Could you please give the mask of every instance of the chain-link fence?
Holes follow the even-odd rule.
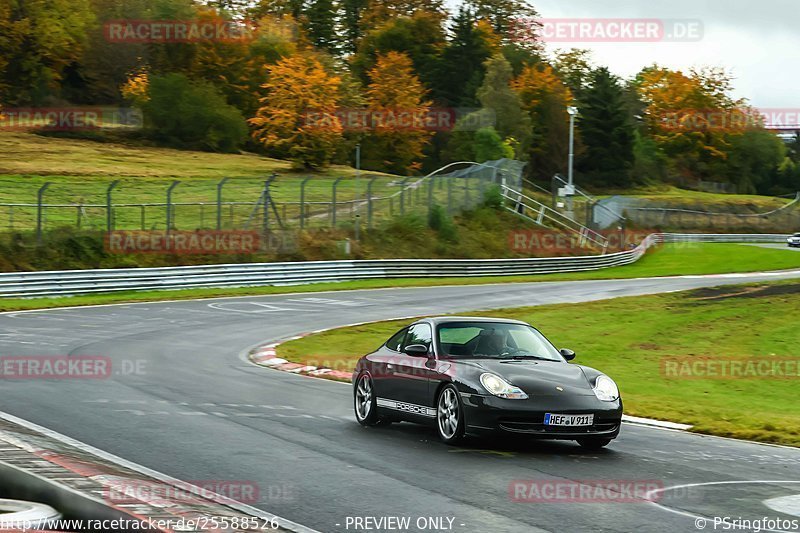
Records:
[[[494,184],[519,187],[524,164],[514,160],[499,160],[479,164],[470,162],[454,163],[425,177],[403,177],[369,174],[349,178],[280,176],[274,174],[263,179],[242,178],[175,180],[171,182],[154,178],[102,179],[80,180],[60,177],[25,180],[0,180],[0,228],[10,232],[34,231],[39,235],[49,230],[62,227],[101,231],[124,230],[216,230],[245,229],[254,230],[328,228],[359,226],[367,229],[388,218],[409,213],[425,213],[437,204],[452,213],[471,209],[483,201],[486,190]]]
[[[759,233],[778,232],[793,232],[800,231],[800,192],[785,199],[783,205],[769,210],[757,205],[733,204],[726,206],[727,211],[695,209],[667,206],[658,206],[654,201],[638,198],[616,196],[601,200],[593,206],[593,218],[595,222],[602,221],[606,226],[610,225],[607,214],[610,210],[624,215],[626,222],[637,227],[660,228],[667,230],[714,230],[727,233],[734,232],[755,232]]]

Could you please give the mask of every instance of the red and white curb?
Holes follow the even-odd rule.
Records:
[[[258,365],[291,373],[316,377],[340,381],[350,382],[352,377],[352,373],[328,368],[290,362],[283,358],[277,357],[276,349],[281,343],[301,338],[307,335],[301,335],[281,340],[282,341],[264,345],[251,352],[249,357],[251,361]]]

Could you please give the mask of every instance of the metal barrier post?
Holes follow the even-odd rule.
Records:
[[[332,187],[332,198],[331,221],[331,225],[334,229],[336,225],[337,207],[337,188],[339,183],[343,178],[340,177],[334,180]]]
[[[405,198],[406,184],[409,178],[404,178],[400,184],[400,203],[399,207],[401,216],[405,214]]]
[[[300,202],[300,230],[304,229],[305,225],[305,189],[307,182],[312,178],[308,177],[301,181]],[[286,219],[285,214],[283,219]]]
[[[174,216],[172,202],[172,194],[175,188],[181,183],[179,180],[174,180],[167,190],[166,204],[166,222],[167,242],[167,246],[169,249],[169,235],[172,228]]]
[[[373,177],[368,181],[367,188],[367,228],[372,230],[373,212],[372,189],[373,184],[377,177]]]

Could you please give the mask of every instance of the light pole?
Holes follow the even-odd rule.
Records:
[[[567,216],[574,219],[572,198],[574,194],[573,174],[574,162],[574,132],[575,118],[578,114],[578,108],[573,106],[568,106],[567,111],[570,117],[569,142],[568,169],[568,184],[566,192],[567,200]]]

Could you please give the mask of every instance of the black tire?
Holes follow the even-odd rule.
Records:
[[[384,422],[378,414],[377,401],[372,380],[368,374],[361,374],[358,379],[354,391],[354,409],[356,420],[363,426],[373,426],[378,425]]]
[[[465,430],[466,426],[463,405],[460,395],[457,390],[452,384],[448,384],[441,390],[437,399],[436,418],[436,426],[439,437],[444,443],[452,445],[463,442],[465,435]]]
[[[583,439],[578,439],[577,441],[579,445],[583,448],[587,450],[599,450],[608,445],[613,439],[601,438],[585,438]]]

